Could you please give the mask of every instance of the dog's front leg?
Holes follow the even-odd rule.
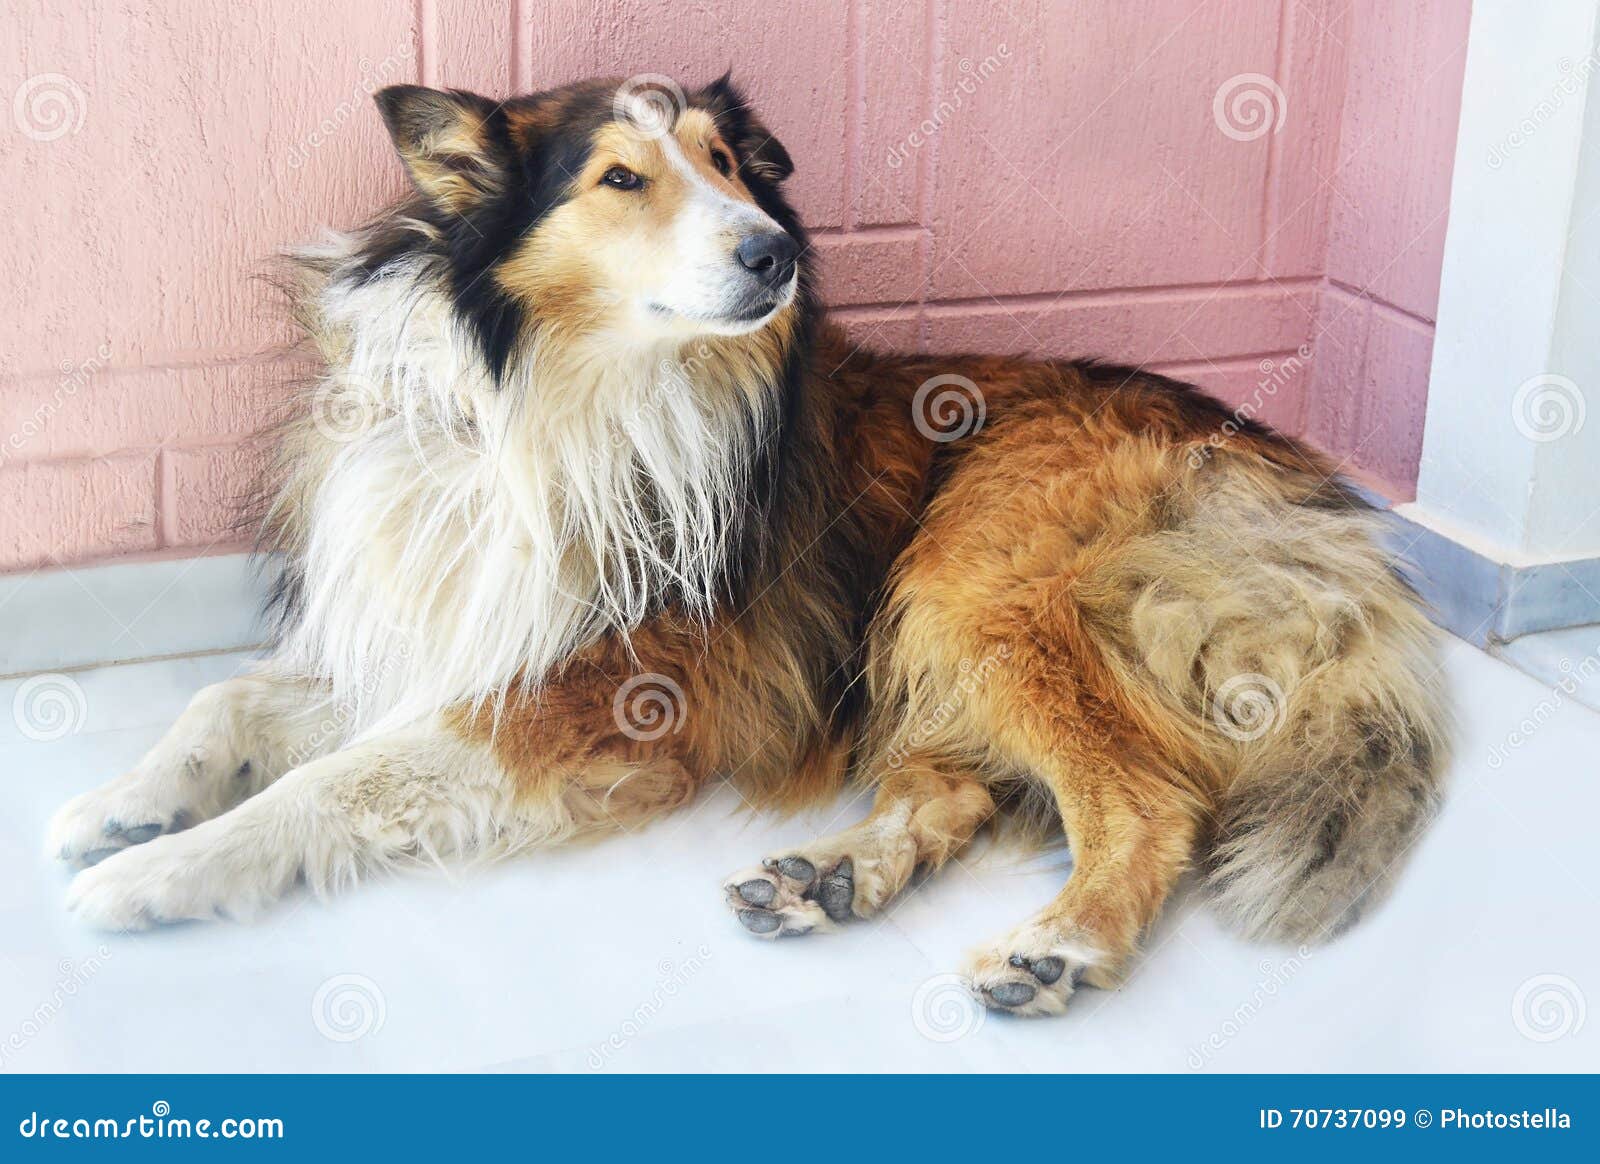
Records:
[[[519,802],[514,785],[490,749],[441,720],[361,742],[295,768],[257,795],[212,820],[117,853],[76,875],[69,889],[68,906],[92,924],[113,929],[136,929],[160,922],[251,914],[276,899],[302,876],[314,892],[329,892],[370,870],[404,859],[513,847],[561,828],[553,806],[542,814]]]
[[[53,816],[45,846],[50,857],[82,865],[92,865],[127,848],[212,818],[260,791],[286,772],[336,748],[345,734],[347,713],[332,702],[323,684],[277,670],[271,664],[202,689],[163,737],[130,771],[69,801]]]

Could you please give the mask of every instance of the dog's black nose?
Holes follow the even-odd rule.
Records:
[[[736,255],[741,265],[770,285],[778,285],[790,278],[798,253],[798,244],[785,232],[764,232],[750,235],[743,239],[736,249]]]

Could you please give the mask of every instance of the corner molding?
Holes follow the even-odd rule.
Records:
[[[1370,502],[1387,513],[1391,550],[1408,564],[1407,575],[1429,607],[1433,620],[1457,636],[1486,650],[1526,635],[1600,622],[1600,557],[1544,562],[1507,562],[1465,539],[1454,537],[1430,522],[1415,504],[1396,506],[1369,489],[1357,489]]]

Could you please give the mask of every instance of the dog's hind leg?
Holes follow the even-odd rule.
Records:
[[[1143,930],[1150,924],[1190,861],[1200,822],[1196,803],[1165,780],[1146,778],[1129,759],[1110,748],[1061,756],[1037,767],[1057,799],[1074,861],[1068,882],[1056,898],[1022,925],[971,954],[966,973],[982,999],[991,1007],[1021,1014],[1059,1013],[1080,981],[1099,987],[1116,986]]]
[[[886,769],[877,781],[878,789],[871,814],[856,826],[764,859],[760,865],[735,873],[726,880],[724,890],[728,906],[751,933],[768,938],[827,930],[852,917],[870,917],[906,886],[917,868],[935,869],[964,848],[996,809],[986,783],[964,766],[927,753],[917,753]]]
[[[336,747],[344,733],[340,714],[318,687],[307,680],[274,672],[268,667],[202,689],[166,734],[130,771],[69,801],[53,817],[46,840],[46,855],[78,864],[94,864],[120,850],[190,826],[222,813],[265,787],[283,773]]]

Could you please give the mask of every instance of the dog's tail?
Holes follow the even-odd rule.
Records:
[[[1168,474],[1159,504],[1141,511],[1151,527],[1076,580],[1077,611],[1126,702],[1126,712],[1163,755],[1175,779],[1191,782],[1205,803],[1211,826],[1196,855],[1225,917],[1250,936],[1301,943],[1339,933],[1380,898],[1442,798],[1447,720],[1434,631],[1414,593],[1383,548],[1383,521],[1312,453],[1281,439],[1240,440],[1182,469],[1147,458],[1147,472]]]
[[[1275,709],[1277,728],[1242,744],[1240,766],[1218,800],[1215,838],[1207,864],[1217,904],[1229,921],[1249,936],[1306,944],[1339,934],[1382,897],[1441,800],[1445,718],[1430,634],[1405,592],[1390,600],[1404,606],[1378,612],[1377,625],[1357,631],[1338,654],[1302,678]],[[1253,698],[1253,693],[1218,691],[1220,700]]]

